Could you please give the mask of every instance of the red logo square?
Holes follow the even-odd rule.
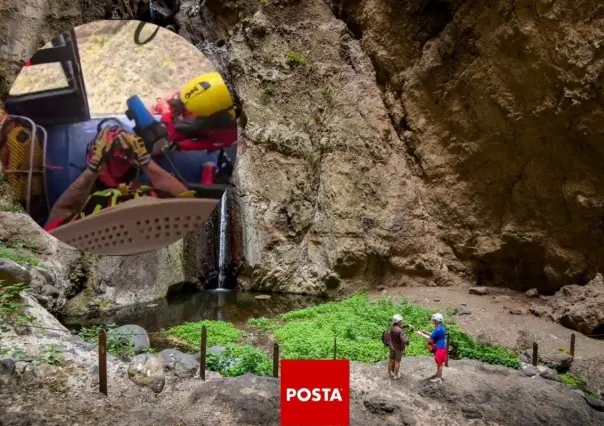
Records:
[[[348,360],[281,360],[280,365],[281,371],[280,392],[281,426],[350,426],[350,368]]]

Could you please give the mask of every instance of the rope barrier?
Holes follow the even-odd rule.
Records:
[[[72,335],[77,334],[69,330],[47,327],[38,326],[34,325],[26,325],[26,327],[55,331],[63,332],[64,333],[68,333]],[[116,334],[123,336],[139,336],[152,335],[161,334],[165,331],[152,332],[140,333],[128,333],[120,331]],[[101,329],[107,331],[105,332],[109,332],[116,329],[112,329],[101,328]]]

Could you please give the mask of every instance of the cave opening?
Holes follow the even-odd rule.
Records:
[[[604,341],[604,323],[601,323],[592,330],[590,338],[591,337],[597,339],[603,339]]]

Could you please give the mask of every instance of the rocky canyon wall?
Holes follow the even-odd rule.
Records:
[[[270,0],[206,1],[202,3],[182,0],[175,19],[179,33],[198,45],[224,74],[244,112],[240,123],[242,135],[236,174],[238,201],[242,220],[244,268],[240,279],[246,288],[280,291],[323,293],[332,290],[381,285],[447,285],[466,279],[521,289],[536,287],[548,294],[569,283],[585,283],[601,269],[603,233],[602,148],[598,142],[604,123],[601,104],[604,28],[604,6],[594,0],[548,0],[524,1],[485,0],[440,2],[367,0]],[[54,34],[86,21],[109,17],[110,1],[96,2],[93,8],[71,3],[59,20],[59,1],[50,1],[1,7],[3,78],[9,83],[26,58]],[[134,17],[144,2],[120,3],[120,17]]]

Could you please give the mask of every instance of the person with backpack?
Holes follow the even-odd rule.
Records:
[[[403,330],[403,317],[397,313],[392,319],[392,324],[391,328],[383,333],[382,340],[385,345],[389,347],[390,351],[388,366],[388,371],[389,377],[396,380],[400,379],[399,369],[401,359],[406,347],[409,343],[409,339]]]

